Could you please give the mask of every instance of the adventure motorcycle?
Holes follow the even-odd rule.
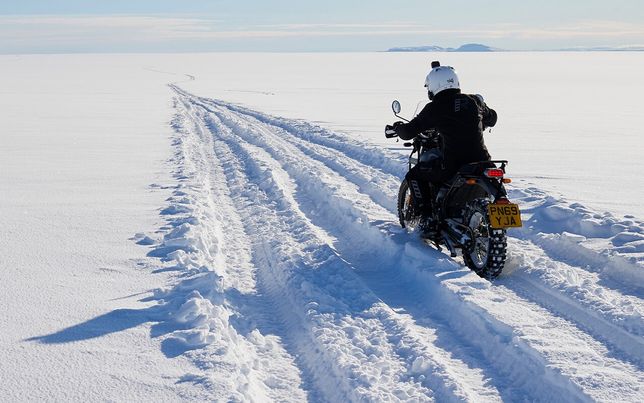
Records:
[[[471,163],[461,167],[454,177],[443,184],[439,189],[432,191],[431,222],[435,224],[431,232],[423,229],[423,238],[429,243],[433,243],[439,251],[442,244],[448,248],[452,257],[456,257],[457,250],[461,251],[465,264],[480,276],[490,280],[498,276],[502,271],[507,253],[506,228],[522,226],[519,207],[508,200],[504,184],[512,181],[505,177],[506,159]],[[441,134],[435,130],[429,130],[418,135],[410,142],[403,143],[405,147],[411,147],[412,151],[409,157],[409,169],[420,163],[428,163],[432,158],[441,158]],[[414,192],[421,192],[405,179],[401,184],[398,196],[398,214],[401,227],[413,230],[424,225],[423,218],[414,203]],[[392,106],[395,117],[408,121],[398,115],[401,109],[399,101],[393,101]],[[385,135],[389,138],[398,136],[393,135]]]

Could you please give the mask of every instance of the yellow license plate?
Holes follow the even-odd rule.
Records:
[[[491,228],[498,228],[521,227],[522,225],[520,211],[518,205],[514,204],[488,204],[488,213],[490,220]]]

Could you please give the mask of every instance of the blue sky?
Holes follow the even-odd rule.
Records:
[[[128,0],[1,0],[0,5],[0,53],[115,52],[268,51],[376,51],[398,46],[434,45],[455,47],[465,43],[475,42],[512,50],[540,50],[578,47],[644,45],[644,2],[639,0],[542,0],[529,2],[504,0],[394,0],[357,1],[347,0],[309,1],[282,0],[270,1],[248,0]]]

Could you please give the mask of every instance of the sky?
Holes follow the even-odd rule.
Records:
[[[44,0],[0,0],[0,54],[42,53],[159,52],[256,51],[284,52],[357,51],[381,51],[392,47],[434,45],[454,48],[466,43],[481,43],[506,50],[549,50],[567,48],[592,47],[644,46],[644,0],[550,0],[528,1],[506,0],[320,0],[316,1],[298,0]]]

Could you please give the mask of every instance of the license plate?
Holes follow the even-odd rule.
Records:
[[[490,220],[490,224],[492,228],[498,228],[521,227],[522,225],[520,211],[518,205],[514,204],[488,204],[488,213]]]

